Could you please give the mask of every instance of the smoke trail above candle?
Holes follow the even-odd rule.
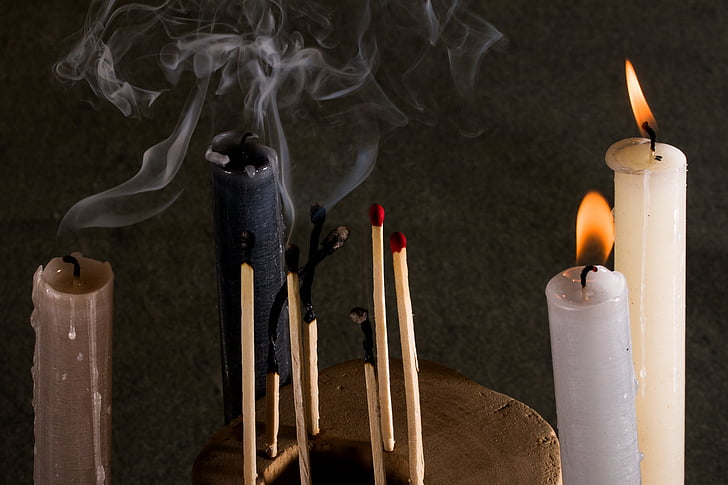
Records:
[[[178,172],[202,113],[208,106],[236,111],[236,124],[222,129],[251,129],[278,152],[281,184],[288,226],[293,229],[296,210],[304,210],[317,200],[329,209],[367,178],[376,161],[381,136],[414,120],[434,124],[434,106],[427,91],[432,64],[448,61],[454,95],[463,100],[473,96],[481,61],[491,47],[503,39],[502,33],[458,0],[413,0],[358,2],[328,10],[321,3],[253,0],[224,1],[202,0],[168,0],[156,5],[133,3],[118,5],[115,0],[93,0],[82,31],[72,49],[54,66],[57,77],[68,82],[86,82],[95,95],[115,105],[125,117],[143,117],[150,113],[154,102],[170,90],[189,91],[188,99],[170,136],[145,151],[139,171],[127,182],[74,204],[61,222],[59,233],[90,227],[117,227],[136,223],[158,214],[174,202],[181,192],[165,190]],[[306,140],[301,146],[289,147],[289,140]]]

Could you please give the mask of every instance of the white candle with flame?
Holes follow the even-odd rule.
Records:
[[[77,483],[100,485],[110,483],[111,415],[111,362],[112,340],[113,273],[110,265],[76,255],[78,267],[59,258],[52,259],[45,268],[39,267],[34,276],[32,299],[35,307],[30,320],[37,336],[32,371],[34,383],[33,403],[35,412],[35,447],[34,480],[35,484],[54,484]]]
[[[642,467],[643,484],[650,485],[680,484],[684,482],[685,344],[685,240],[686,218],[686,157],[678,148],[657,142],[652,152],[650,139],[632,138],[614,143],[606,153],[606,163],[615,171],[615,268],[626,276],[629,288],[635,370],[638,378],[637,411],[640,449],[645,455]],[[627,61],[627,82],[636,121],[642,128],[645,122],[655,131],[657,126],[642,94],[631,64]]]
[[[635,392],[636,384],[631,352],[627,286],[623,275],[600,266],[577,266],[569,269],[553,277],[546,287],[550,328],[556,403],[564,484],[627,485],[640,484],[640,456],[637,445],[637,434],[635,410]],[[582,208],[577,223],[577,233],[582,233],[582,244],[600,240],[605,243],[599,252],[606,260],[612,245],[611,221],[608,204],[602,199],[596,202],[605,210],[610,226],[601,238],[579,229],[584,218]],[[588,251],[592,258],[596,252]]]

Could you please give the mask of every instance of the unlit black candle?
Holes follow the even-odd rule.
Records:
[[[258,143],[254,137],[240,132],[226,132],[214,137],[207,155],[211,168],[217,266],[222,359],[223,394],[226,423],[241,415],[241,348],[240,265],[243,259],[243,248],[241,244],[241,234],[247,231],[255,234],[255,245],[250,252],[249,262],[255,270],[254,290],[256,398],[265,395],[265,384],[269,347],[268,319],[275,296],[285,281],[283,258],[283,238],[284,228],[280,195],[277,184],[277,156],[274,150]],[[287,382],[290,375],[290,361],[288,329],[284,313],[278,318],[275,351],[282,384]]]

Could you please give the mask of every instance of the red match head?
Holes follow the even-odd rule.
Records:
[[[384,221],[385,212],[383,207],[380,205],[375,203],[370,207],[369,212],[370,221],[373,226],[382,226]]]
[[[400,232],[394,232],[390,237],[390,246],[392,253],[400,252],[402,249],[406,248],[407,243],[406,238],[404,234]]]

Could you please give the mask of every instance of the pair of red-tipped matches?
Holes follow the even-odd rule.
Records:
[[[417,361],[406,254],[407,239],[400,231],[390,235],[390,246],[393,256],[395,283],[404,373],[408,429],[410,482],[415,485],[423,484],[424,464]],[[383,230],[385,211],[381,205],[375,204],[368,209],[372,228],[373,280],[373,288],[378,383],[382,445],[386,451],[393,451],[395,443],[394,438],[391,399],[384,285]],[[373,438],[371,446],[375,446]]]

